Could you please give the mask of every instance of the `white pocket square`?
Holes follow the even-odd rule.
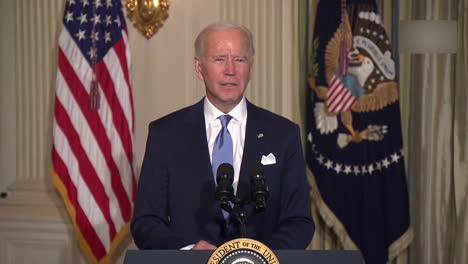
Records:
[[[275,156],[271,153],[266,156],[262,155],[261,163],[264,165],[269,165],[276,164],[276,160]]]

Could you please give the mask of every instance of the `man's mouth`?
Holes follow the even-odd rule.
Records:
[[[237,83],[228,82],[226,83],[225,83],[220,84],[224,87],[236,87],[237,85]]]

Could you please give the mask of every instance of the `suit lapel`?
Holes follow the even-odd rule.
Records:
[[[203,108],[203,98],[201,101],[194,105],[192,110],[187,116],[187,121],[189,125],[187,131],[187,135],[186,139],[191,139],[190,142],[186,142],[185,144],[189,144],[192,146],[188,148],[191,153],[187,153],[194,162],[194,164],[198,164],[198,168],[200,169],[195,172],[202,174],[196,176],[203,182],[213,179],[212,175],[211,164],[209,154],[206,132],[205,122]]]
[[[247,100],[247,121],[243,154],[240,172],[238,189],[237,194],[240,198],[245,199],[250,195],[249,168],[258,162],[260,162],[262,154],[264,150],[263,129],[263,123],[259,115],[258,108],[249,102]]]

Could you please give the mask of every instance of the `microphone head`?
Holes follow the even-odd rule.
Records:
[[[215,199],[221,202],[221,207],[229,208],[229,202],[234,199],[234,190],[232,185],[234,177],[234,170],[232,165],[227,163],[222,163],[217,170],[216,180],[217,184],[215,192]]]
[[[252,200],[256,203],[256,211],[263,211],[266,207],[266,201],[269,196],[269,189],[266,183],[266,178],[264,174],[264,165],[260,163],[252,164],[249,169],[249,173],[251,185],[251,196]]]
[[[262,163],[258,162],[259,163],[252,164],[249,168],[249,174],[251,181],[255,179],[256,178],[261,177],[259,178],[264,178],[264,166]]]
[[[228,163],[223,163],[218,167],[217,171],[216,180],[218,184],[224,183],[225,184],[232,185],[234,177],[234,169],[232,165]]]

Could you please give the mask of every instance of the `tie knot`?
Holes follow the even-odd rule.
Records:
[[[232,116],[228,115],[221,115],[219,118],[221,122],[223,128],[227,128],[228,123],[229,123],[232,118]]]

